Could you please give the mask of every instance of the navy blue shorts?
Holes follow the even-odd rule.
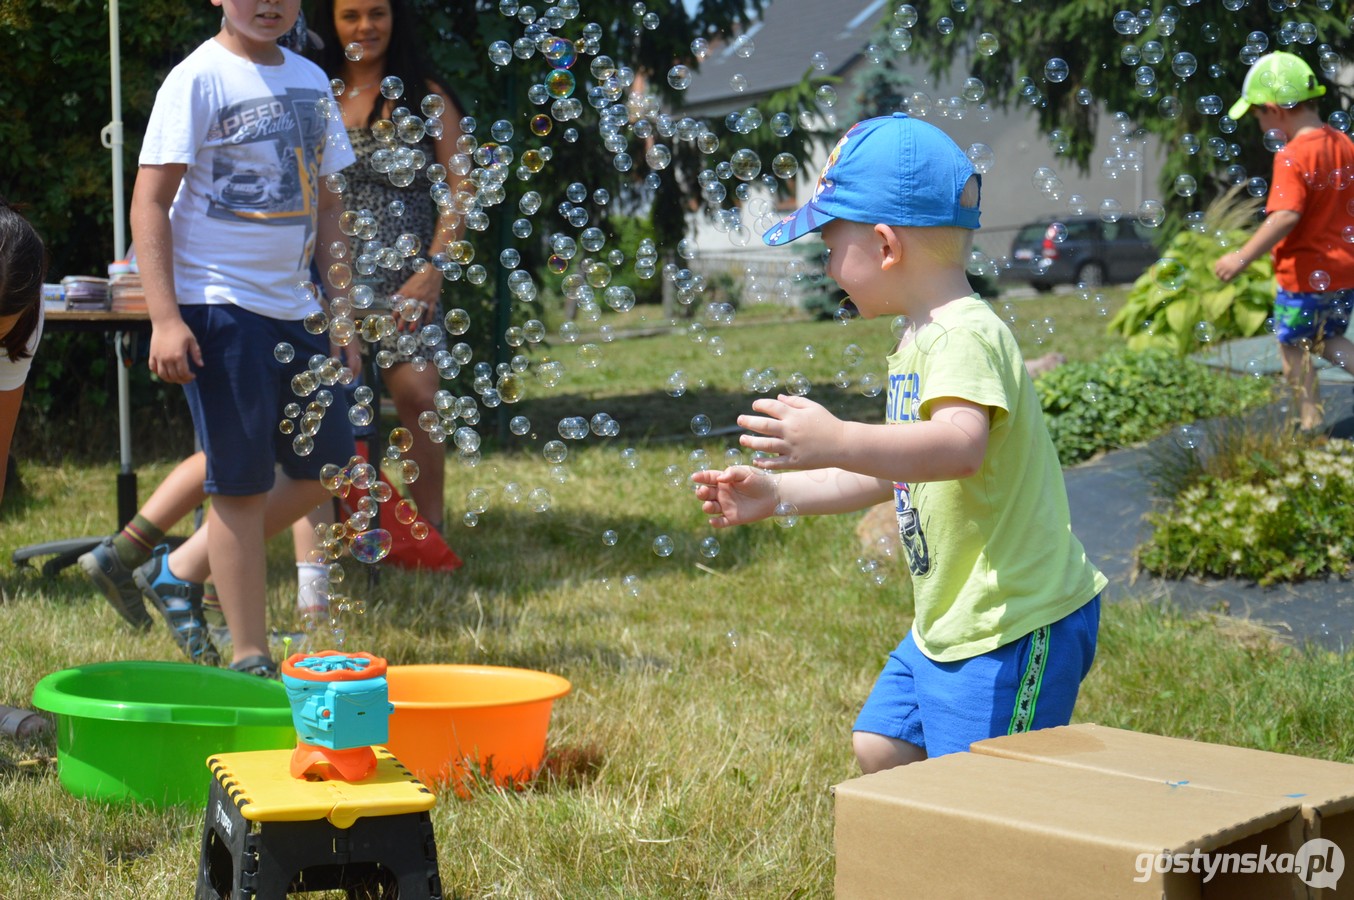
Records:
[[[1354,288],[1321,293],[1307,292],[1293,292],[1277,289],[1273,315],[1279,343],[1289,345],[1344,335],[1348,329],[1351,304],[1354,304]]]
[[[328,335],[310,335],[300,322],[268,318],[230,304],[180,306],[181,316],[196,337],[205,365],[192,367],[196,378],[184,386],[197,436],[207,461],[205,489],[208,494],[244,497],[268,492],[274,484],[276,465],[292,480],[316,480],[324,463],[346,464],[354,452],[353,430],[348,418],[348,395],[339,385],[328,389],[334,400],[324,414],[310,454],[299,456],[293,446],[296,433],[284,435],[279,427],[287,404],[295,401],[304,409],[316,396],[296,396],[291,385],[294,376],[307,370],[309,358],[317,354],[329,356]],[[290,363],[280,363],[273,354],[278,343],[291,343],[295,356]]]
[[[888,659],[852,729],[900,739],[925,750],[929,758],[969,750],[971,743],[997,736],[1069,724],[1081,682],[1094,660],[1100,610],[1099,594],[1082,607],[1054,623],[985,654],[953,662],[937,662],[923,655],[910,633]]]

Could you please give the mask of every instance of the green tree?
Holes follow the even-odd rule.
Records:
[[[576,141],[560,140],[566,125],[558,122],[550,138],[536,139],[527,127],[530,116],[550,110],[527,100],[527,89],[551,71],[539,52],[497,66],[487,52],[493,41],[513,42],[548,30],[523,21],[516,3],[487,0],[409,0],[423,27],[434,66],[487,130],[490,122],[507,118],[515,126],[514,151],[549,145],[555,156],[542,175],[524,186],[509,182],[510,201],[529,188],[542,194],[546,210],[556,207],[570,181],[607,189],[616,200],[652,209],[660,243],[677,241],[684,213],[700,196],[695,174],[684,167],[706,164],[699,153],[675,151],[672,174],[658,191],[642,190],[644,139],[636,138],[633,119],[622,130],[637,164],[628,172],[617,171],[612,156],[597,147],[597,110],[589,104],[590,62],[599,53],[630,69],[670,110],[680,98],[664,76],[678,62],[698,69],[690,43],[747,26],[761,10],[763,0],[705,0],[690,14],[682,4],[654,4],[654,10],[623,0],[560,4],[552,9],[578,12],[549,31],[581,43],[586,31],[597,36],[593,53],[581,54],[573,68],[585,115],[571,124],[580,133]],[[109,152],[100,145],[99,132],[111,118],[107,7],[76,0],[0,0],[0,37],[7,47],[0,69],[0,192],[23,204],[50,244],[53,275],[100,272],[112,254]],[[121,0],[121,42],[125,180],[130,195],[142,135],[157,88],[169,69],[218,27],[220,11],[204,3],[184,3],[179,0]]]
[[[1005,0],[923,0],[889,14],[895,42],[911,41],[909,52],[925,62],[933,75],[949,72],[958,60],[983,84],[988,102],[1006,109],[1031,109],[1045,133],[1060,132],[1052,141],[1054,150],[1088,169],[1102,112],[1126,113],[1129,128],[1140,128],[1160,139],[1165,151],[1159,191],[1172,214],[1172,232],[1199,200],[1174,190],[1178,176],[1190,176],[1204,202],[1242,179],[1270,176],[1271,158],[1254,124],[1232,123],[1224,114],[1238,97],[1249,62],[1261,53],[1281,49],[1304,58],[1329,87],[1321,105],[1325,115],[1347,107],[1354,90],[1333,83],[1340,63],[1354,48],[1346,4],[1325,0],[1306,4],[1283,0],[1228,0],[1222,3],[1181,2],[1177,7],[1157,2],[1140,11],[1111,0],[1018,4]]]

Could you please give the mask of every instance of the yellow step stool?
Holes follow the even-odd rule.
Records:
[[[279,900],[294,892],[343,889],[374,897],[396,896],[404,900],[442,900],[434,834],[428,812],[437,800],[387,749],[375,746],[377,765],[373,774],[359,782],[295,779],[288,773],[292,750],[274,750],[220,754],[206,761],[214,776],[204,821],[196,900]]]

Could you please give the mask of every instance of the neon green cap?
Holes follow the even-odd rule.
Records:
[[[1239,119],[1254,105],[1275,105],[1285,108],[1291,108],[1303,101],[1324,95],[1327,88],[1318,84],[1312,70],[1306,62],[1296,55],[1283,52],[1274,52],[1261,57],[1252,65],[1244,79],[1241,98],[1230,108],[1228,115],[1234,119]]]

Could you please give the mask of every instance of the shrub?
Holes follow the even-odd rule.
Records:
[[[1294,446],[1272,461],[1259,454],[1232,458],[1241,469],[1231,479],[1204,476],[1177,496],[1167,511],[1148,514],[1154,533],[1139,550],[1139,562],[1146,570],[1165,577],[1177,578],[1189,575],[1250,578],[1261,585],[1333,575],[1348,575],[1354,555],[1354,457],[1340,445]]]
[[[1159,348],[1141,351],[1117,350],[1088,363],[1068,363],[1044,374],[1035,383],[1053,440],[1063,465],[1077,463],[1105,450],[1132,445],[1163,433],[1174,424],[1238,412],[1270,400],[1271,382],[1227,376],[1194,361],[1178,358],[1169,350]]]
[[[1205,211],[1201,230],[1182,229],[1169,243],[1161,259],[1146,270],[1133,285],[1124,304],[1107,327],[1127,339],[1129,348],[1165,347],[1182,356],[1206,342],[1256,335],[1263,330],[1273,304],[1272,265],[1268,258],[1257,261],[1226,285],[1213,274],[1213,264],[1230,247],[1240,247],[1247,235],[1247,227],[1261,206],[1259,200],[1240,193],[1239,185],[1216,199]]]

